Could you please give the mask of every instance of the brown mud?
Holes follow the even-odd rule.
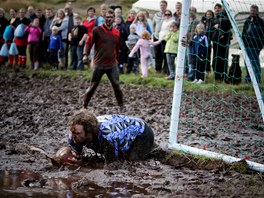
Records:
[[[59,168],[55,167],[39,152],[30,150],[28,146],[34,146],[42,149],[51,156],[60,148],[67,145],[67,123],[68,117],[75,110],[81,108],[81,96],[87,87],[87,82],[81,78],[73,80],[61,77],[40,79],[36,77],[22,78],[1,75],[0,84],[0,107],[1,111],[0,128],[0,197],[128,197],[238,197],[264,197],[264,174],[247,170],[243,173],[234,170],[228,165],[220,161],[198,159],[185,154],[171,153],[165,149],[167,145],[173,89],[169,88],[139,88],[126,85],[122,85],[126,103],[124,114],[140,117],[150,124],[154,130],[156,142],[164,149],[158,149],[151,154],[145,162],[138,162],[118,161],[98,168],[84,167],[72,167],[64,166]],[[96,115],[119,113],[119,109],[116,105],[113,91],[109,83],[101,83],[92,99],[90,110],[94,111]],[[198,138],[206,136],[205,132],[194,129],[186,132],[186,136],[182,133],[179,139],[184,142],[189,133],[198,133]],[[242,130],[243,134],[249,133],[254,134],[260,133],[263,139],[263,130]],[[252,152],[256,152],[263,156],[263,148],[253,147]],[[250,121],[257,126],[260,119],[256,116]],[[202,139],[200,142],[192,142],[193,145],[203,145]],[[229,96],[216,95],[216,97],[228,99]],[[246,99],[239,99],[239,103],[246,103]],[[230,141],[227,137],[223,136],[222,141]],[[188,112],[187,108],[183,105],[183,112]],[[256,103],[251,109],[258,109]],[[191,102],[185,97],[184,103]],[[193,122],[197,121],[193,115]],[[197,113],[201,110],[198,106]],[[263,158],[258,162],[263,163]],[[218,135],[214,134],[216,140]],[[211,140],[211,144],[216,143]]]

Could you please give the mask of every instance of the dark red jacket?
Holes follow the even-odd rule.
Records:
[[[95,27],[92,32],[92,33],[87,40],[85,49],[86,54],[89,54],[93,44],[95,44],[94,53],[94,66],[99,67],[106,68],[110,68],[116,66],[118,62],[119,51],[120,47],[120,31],[113,27],[109,29],[104,25],[100,25],[102,26]]]

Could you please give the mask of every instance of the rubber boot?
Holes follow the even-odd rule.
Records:
[[[10,55],[9,54],[8,61],[8,65],[12,67],[13,65],[14,56]]]

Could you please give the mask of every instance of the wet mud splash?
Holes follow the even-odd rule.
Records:
[[[210,162],[194,159],[187,155],[179,156],[163,149],[152,153],[145,162],[136,162],[118,161],[98,168],[84,167],[71,167],[65,166],[58,168],[53,167],[43,154],[37,151],[29,150],[27,146],[34,146],[42,149],[50,156],[54,155],[59,148],[67,145],[67,138],[66,129],[68,117],[74,110],[81,108],[81,96],[87,87],[87,82],[80,78],[74,80],[62,77],[41,79],[37,78],[19,78],[12,76],[1,76],[0,83],[0,106],[1,110],[0,129],[0,162],[1,166],[0,177],[0,197],[23,197],[27,196],[36,197],[169,197],[182,196],[186,197],[207,196],[220,197],[224,196],[245,197],[263,197],[264,193],[263,182],[263,174],[248,172],[242,174],[231,169],[222,162]],[[126,103],[126,114],[141,117],[152,126],[155,132],[155,141],[165,149],[168,138],[172,95],[172,89],[163,88],[159,89],[139,88],[122,85]],[[118,112],[115,102],[114,94],[109,83],[101,83],[93,98],[90,109],[98,115]],[[179,138],[184,139],[184,135]]]

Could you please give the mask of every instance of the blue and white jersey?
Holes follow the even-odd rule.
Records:
[[[113,114],[114,115],[108,115],[98,116],[97,118],[100,124],[99,127],[99,141],[103,138],[105,139],[113,145],[115,150],[115,154],[117,157],[120,150],[124,152],[128,151],[136,137],[144,132],[145,126],[145,122],[141,119],[133,117],[126,116]]]

